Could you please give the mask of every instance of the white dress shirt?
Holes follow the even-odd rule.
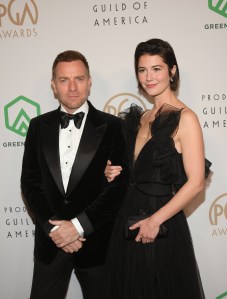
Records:
[[[89,108],[87,101],[72,114],[75,114],[80,112],[84,112],[84,117],[80,129],[76,128],[73,120],[70,120],[67,128],[63,129],[62,130],[60,126],[59,139],[60,164],[61,168],[62,178],[65,191],[66,192],[72,168],[77,152],[82,134],[87,116]],[[74,218],[71,220],[81,237],[84,235],[84,231],[77,218]],[[61,104],[61,111],[68,113],[67,112]],[[52,230],[52,231],[58,228],[56,225]]]

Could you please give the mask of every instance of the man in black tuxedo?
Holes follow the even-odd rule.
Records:
[[[125,144],[121,122],[118,118],[103,112],[96,110],[88,100],[90,94],[91,80],[88,62],[81,53],[74,51],[65,51],[57,56],[53,64],[51,85],[55,95],[61,106],[55,110],[37,117],[31,120],[26,139],[21,178],[21,187],[25,202],[33,215],[35,220],[34,272],[30,299],[61,299],[65,297],[73,268],[81,286],[84,298],[89,299],[99,299],[104,261],[115,216],[124,198],[127,187],[127,165],[125,153]],[[104,175],[104,171],[107,160],[111,160],[114,165],[123,165],[123,172],[113,181],[108,183]]]

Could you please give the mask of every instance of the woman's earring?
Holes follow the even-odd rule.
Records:
[[[170,79],[171,83],[172,82],[174,81],[172,76]]]

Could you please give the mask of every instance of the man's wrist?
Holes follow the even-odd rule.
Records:
[[[77,218],[73,218],[71,221],[78,232],[81,238],[82,237],[84,236],[84,232],[83,228],[80,223],[78,219]]]

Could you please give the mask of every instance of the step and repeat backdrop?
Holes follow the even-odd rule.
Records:
[[[140,42],[152,38],[160,38],[168,41],[174,48],[180,68],[181,82],[178,97],[196,112],[200,120],[204,136],[206,156],[213,163],[212,170],[205,192],[201,195],[186,209],[196,254],[207,299],[216,299],[227,298],[227,261],[226,257],[227,245],[227,119],[227,0],[221,0],[174,0],[170,1],[162,0],[70,0],[60,1],[34,0],[28,1],[22,0],[0,1],[0,141],[1,173],[0,188],[1,192],[0,209],[0,270],[1,274],[0,287],[0,299],[28,299],[32,280],[33,260],[34,225],[28,215],[21,196],[20,185],[21,165],[25,139],[30,119],[35,116],[56,108],[58,104],[53,95],[50,84],[52,63],[58,53],[71,49],[80,51],[86,56],[90,65],[93,82],[90,101],[99,109],[115,115],[133,102],[148,110],[151,106],[138,92],[134,73],[133,58],[136,45]],[[80,288],[74,276],[72,276],[67,299],[82,298]]]

